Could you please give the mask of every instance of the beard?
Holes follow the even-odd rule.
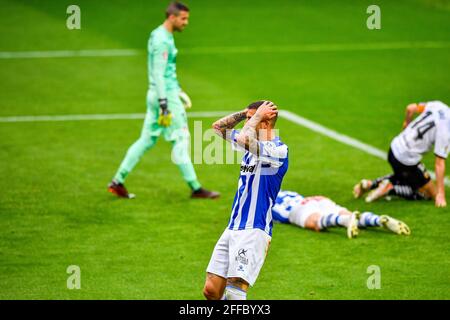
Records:
[[[180,25],[182,26],[174,26],[174,30],[178,32],[182,32],[186,26],[184,25]]]

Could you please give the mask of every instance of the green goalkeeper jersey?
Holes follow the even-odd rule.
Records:
[[[175,46],[173,34],[168,31],[163,25],[162,25],[152,31],[148,43],[148,73],[150,89],[155,90],[159,99],[167,98],[167,90],[180,89],[176,74],[176,58],[178,50]]]

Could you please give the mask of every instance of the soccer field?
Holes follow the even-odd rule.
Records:
[[[222,192],[219,200],[189,200],[190,191],[170,158],[170,145],[161,139],[142,159],[125,184],[137,198],[129,201],[113,197],[106,189],[128,147],[139,137],[143,119],[84,120],[7,122],[5,117],[144,113],[147,84],[146,46],[149,32],[162,22],[167,1],[75,1],[81,10],[81,30],[68,30],[66,25],[68,1],[32,0],[0,0],[0,211],[0,299],[201,299],[207,264],[215,244],[227,224],[238,178],[239,164],[194,165],[203,186]],[[366,25],[368,1],[186,1],[191,10],[190,24],[182,34],[176,34],[178,79],[193,101],[193,112],[238,111],[254,100],[269,99],[287,110],[386,152],[392,139],[400,130],[407,103],[432,100],[450,101],[450,0],[376,1],[381,9],[381,30],[369,30]],[[413,202],[396,199],[369,204],[352,198],[352,187],[362,177],[375,178],[391,171],[388,162],[281,117],[277,123],[282,140],[290,147],[290,166],[281,188],[307,195],[321,194],[352,210],[389,214],[406,222],[413,233],[408,237],[395,235],[384,230],[363,230],[357,239],[347,240],[344,228],[318,233],[288,225],[275,225],[269,253],[256,284],[248,293],[248,299],[450,299],[450,209],[436,209],[432,202]],[[72,264],[81,267],[81,290],[68,290],[66,268]],[[374,265],[381,269],[381,289],[367,289],[368,267]],[[205,131],[218,117],[196,116],[190,117],[190,127],[200,120]],[[434,170],[433,155],[425,157],[427,168]]]

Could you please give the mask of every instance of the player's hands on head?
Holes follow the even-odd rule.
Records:
[[[447,205],[445,197],[445,195],[441,193],[438,193],[436,196],[435,202],[435,206],[438,207],[446,207]]]
[[[160,114],[158,119],[158,123],[160,126],[167,127],[171,125],[172,114],[170,112],[168,108],[168,106],[167,99],[165,98],[163,99],[159,99],[160,110]]]
[[[262,120],[270,120],[276,117],[278,113],[278,109],[276,105],[273,102],[269,101],[264,101],[264,102],[257,110],[255,114],[256,114],[260,115]]]

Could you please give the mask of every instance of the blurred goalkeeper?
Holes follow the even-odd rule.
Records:
[[[134,198],[133,194],[128,193],[124,185],[124,181],[146,151],[152,148],[162,133],[166,141],[170,141],[172,145],[172,161],[176,163],[182,174],[183,178],[192,190],[191,198],[217,198],[219,193],[204,189],[198,180],[189,155],[189,142],[190,138],[185,108],[191,108],[191,102],[187,94],[182,91],[177,80],[176,71],[176,58],[178,50],[175,46],[173,34],[176,31],[180,32],[187,26],[189,17],[189,8],[180,2],[171,2],[166,11],[166,21],[152,32],[148,44],[148,63],[149,87],[147,94],[147,112],[140,137],[129,149],[116,174],[108,187],[108,191],[120,197],[127,198]]]

